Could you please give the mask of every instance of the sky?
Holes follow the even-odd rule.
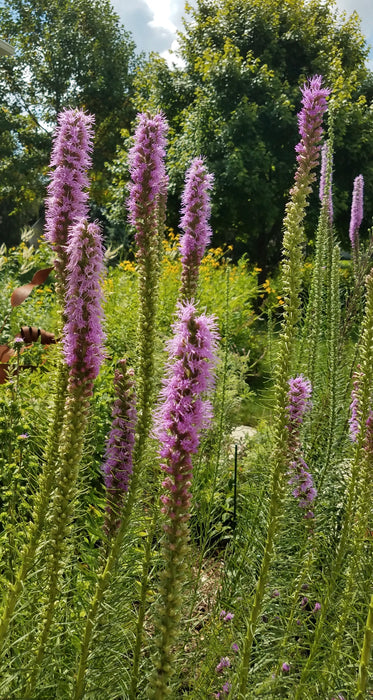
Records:
[[[184,14],[184,0],[111,0],[114,8],[118,13],[125,28],[131,31],[138,50],[147,52],[154,51],[160,53],[171,65],[172,61],[178,63],[176,57],[170,54],[170,50],[177,49],[176,31],[183,29],[181,19]],[[373,46],[373,21],[372,0],[337,0],[338,9],[345,10],[350,13],[356,9],[362,21],[362,32],[367,38],[369,44]],[[373,70],[373,50],[370,52],[370,66]],[[189,0],[189,4],[194,5],[195,1]]]

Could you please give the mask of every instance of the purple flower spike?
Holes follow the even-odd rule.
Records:
[[[293,490],[293,496],[299,500],[299,507],[306,510],[305,518],[310,519],[314,517],[313,513],[309,508],[310,503],[315,499],[317,492],[313,484],[313,480],[311,475],[301,453],[300,430],[306,411],[310,409],[311,405],[311,398],[312,389],[310,381],[301,375],[289,380],[288,404],[287,406],[288,422],[287,427],[289,431],[289,451],[291,458],[289,473],[291,477],[288,483],[297,487]]]
[[[304,415],[311,406],[310,397],[311,397],[312,389],[310,381],[301,375],[289,380],[289,386],[287,411],[289,418],[288,429],[291,431],[297,431],[302,423]]]
[[[320,147],[319,146],[322,136],[322,122],[323,116],[327,109],[327,103],[326,99],[330,92],[328,89],[321,87],[322,83],[322,76],[316,75],[309,80],[302,88],[302,108],[298,115],[298,123],[301,140],[296,147],[297,157],[299,168],[295,176],[296,180],[302,176],[300,171],[309,173],[318,164]],[[314,175],[310,180],[314,179]]]
[[[107,516],[105,527],[108,534],[116,530],[121,522],[117,517],[123,504],[125,495],[128,491],[133,468],[132,456],[135,439],[135,430],[137,417],[136,406],[136,398],[133,378],[134,374],[133,370],[127,369],[125,360],[121,360],[115,374],[114,380],[116,396],[112,412],[112,425],[106,448],[105,457],[102,467],[105,485],[108,495]]]
[[[102,345],[104,337],[101,323],[102,317],[102,295],[100,283],[103,272],[103,248],[100,227],[94,223],[89,224],[83,219],[71,229],[68,247],[67,282],[65,313],[66,323],[64,329],[64,349],[66,361],[70,369],[70,374],[76,386],[96,378],[98,374],[103,357]]]
[[[132,182],[130,186],[129,205],[129,220],[136,230],[135,237],[139,256],[145,255],[149,246],[157,234],[158,224],[158,211],[161,198],[166,195],[168,181],[164,165],[166,138],[168,127],[165,117],[161,113],[151,116],[146,113],[140,113],[138,117],[138,123],[134,138],[134,144],[129,153],[129,165]]]
[[[350,223],[349,234],[351,245],[354,250],[358,248],[359,230],[363,217],[363,200],[364,180],[362,175],[358,175],[354,181],[353,192]]]
[[[160,468],[168,475],[162,484],[168,493],[161,497],[163,504],[162,512],[172,520],[184,522],[189,518],[190,491],[192,472],[191,455],[197,452],[199,445],[199,437],[201,429],[209,425],[212,413],[211,403],[201,397],[213,387],[214,379],[212,368],[216,362],[215,354],[218,336],[213,318],[202,315],[197,317],[194,305],[189,303],[178,307],[178,319],[174,325],[174,336],[168,345],[170,358],[166,377],[161,395],[163,402],[159,409],[156,417],[155,434],[161,444],[160,454],[164,461]],[[165,530],[171,532],[171,526],[165,524]]]
[[[288,663],[284,662],[282,665],[282,671],[287,673],[288,672],[290,671],[290,665]]]
[[[87,216],[88,210],[88,193],[87,189],[89,185],[87,171],[91,166],[91,159],[90,155],[92,150],[94,117],[76,109],[62,111],[58,117],[58,125],[55,136],[50,165],[53,169],[51,175],[51,181],[48,187],[48,196],[46,200],[46,238],[53,246],[58,258],[56,265],[57,272],[64,282],[65,249],[68,241],[68,232],[70,227],[79,220]]]
[[[208,222],[211,211],[209,192],[212,188],[213,180],[213,175],[209,174],[202,158],[194,158],[186,175],[185,187],[182,197],[182,217],[179,226],[185,231],[180,241],[182,268],[182,278],[181,297],[190,300],[195,296],[198,278],[199,268],[201,261],[212,234],[211,228]]]

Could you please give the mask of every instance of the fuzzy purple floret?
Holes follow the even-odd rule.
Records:
[[[211,211],[209,192],[212,188],[213,182],[213,175],[209,174],[202,158],[194,158],[186,175],[185,186],[182,197],[182,205],[180,226],[184,233],[180,241],[181,258],[183,271],[182,276],[193,276],[198,275],[198,269],[203,256],[212,234],[211,228],[208,222]]]
[[[138,117],[138,123],[134,137],[134,144],[129,153],[129,169],[132,180],[130,185],[128,205],[130,222],[136,229],[135,237],[137,246],[141,254],[145,253],[148,243],[148,236],[156,234],[156,221],[159,198],[166,195],[168,181],[164,162],[165,156],[166,138],[168,127],[165,117],[161,113],[151,116],[146,113],[140,113]],[[147,230],[150,225],[151,231]]]
[[[322,76],[316,74],[302,87],[302,108],[298,115],[298,123],[301,140],[297,145],[295,149],[297,153],[297,161],[302,171],[305,169],[309,172],[317,165],[319,159],[320,143],[322,136],[322,124],[323,116],[327,109],[327,97],[331,92],[327,89],[321,87],[322,83]],[[298,170],[295,177],[297,180],[300,175]]]
[[[58,117],[58,126],[55,134],[50,165],[53,169],[51,173],[51,181],[48,187],[48,196],[46,200],[46,239],[55,247],[58,255],[66,245],[69,227],[82,218],[87,216],[88,208],[88,194],[87,189],[89,185],[87,171],[91,166],[91,156],[93,140],[93,129],[94,117],[75,109],[62,111]]]
[[[65,316],[67,320],[64,330],[64,349],[66,361],[76,385],[95,379],[99,372],[103,357],[103,347],[104,333],[102,327],[102,301],[101,282],[103,271],[103,247],[100,227],[95,223],[89,224],[84,218],[71,229],[68,246],[67,281]]]
[[[358,175],[354,181],[353,192],[349,233],[350,240],[353,250],[358,246],[358,239],[359,229],[363,219],[363,202],[364,180],[362,175]]]
[[[320,187],[319,194],[321,202],[323,203],[325,197],[328,196],[327,203],[329,219],[329,223],[333,223],[333,209],[332,186],[332,182],[330,182],[328,195],[327,196],[325,191],[326,183],[327,171],[328,155],[328,151],[329,147],[327,142],[325,142],[322,147],[321,152],[321,164],[320,183]]]
[[[162,512],[172,519],[177,518],[184,522],[189,518],[190,492],[192,473],[192,465],[191,456],[198,451],[201,429],[209,426],[212,416],[212,408],[210,402],[203,397],[205,393],[212,389],[214,382],[213,368],[216,362],[217,333],[214,318],[203,315],[197,316],[194,304],[178,305],[178,319],[174,325],[174,338],[168,343],[169,361],[161,395],[162,402],[157,412],[154,432],[161,444],[160,455],[164,461],[160,466],[167,475],[163,485],[167,493],[161,497],[163,504]]]
[[[300,430],[306,411],[310,409],[312,388],[310,381],[302,375],[289,379],[288,404],[286,408],[288,417],[287,427],[289,431],[289,450],[292,458],[290,465],[289,473],[291,477],[288,483],[295,486],[293,492],[293,496],[298,499],[298,504],[300,508],[306,509],[305,517],[309,519],[314,517],[313,511],[309,510],[309,506],[316,497],[317,493],[313,483],[313,479],[311,475],[308,471],[308,467],[301,453]]]
[[[230,661],[229,657],[222,657],[220,660],[219,664],[216,667],[215,671],[218,673],[219,673],[225,668],[229,668],[231,664]]]

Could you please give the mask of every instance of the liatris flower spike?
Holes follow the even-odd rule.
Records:
[[[302,375],[289,379],[288,405],[287,406],[288,422],[287,427],[289,431],[289,453],[292,458],[290,465],[290,471],[291,477],[288,483],[297,487],[293,490],[293,496],[299,499],[299,507],[307,509],[305,518],[313,518],[313,512],[308,509],[308,507],[316,497],[317,492],[313,484],[313,479],[303,458],[301,453],[300,432],[300,427],[303,422],[304,415],[311,405],[310,399],[312,390],[311,383]]]
[[[133,370],[127,369],[125,360],[121,360],[114,379],[116,396],[112,412],[112,425],[106,448],[104,463],[102,467],[105,485],[108,494],[107,515],[105,526],[106,532],[111,535],[117,530],[120,522],[120,511],[123,504],[125,495],[128,491],[133,468],[132,456],[135,439],[135,430],[137,417],[135,387],[133,378],[134,374]]]
[[[161,396],[162,403],[156,417],[155,433],[161,444],[160,454],[163,461],[161,468],[167,474],[163,484],[165,492],[161,499],[163,506],[165,538],[163,548],[164,570],[161,574],[162,582],[160,609],[158,615],[158,626],[160,633],[155,670],[151,678],[148,697],[154,700],[161,700],[168,692],[168,681],[171,674],[173,649],[180,611],[180,594],[188,535],[188,521],[190,514],[192,467],[191,456],[198,451],[201,429],[208,426],[211,419],[211,405],[202,395],[213,387],[214,379],[212,369],[216,361],[217,334],[214,319],[203,315],[197,317],[194,305],[187,303],[178,305],[178,318],[173,328],[174,336],[168,346],[170,358]]]
[[[103,249],[100,228],[96,223],[89,224],[84,218],[71,230],[68,248],[67,281],[67,288],[65,312],[66,323],[64,330],[63,339],[66,362],[70,371],[70,381],[78,385],[87,381],[91,383],[97,377],[103,357],[102,345],[104,337],[101,323],[102,317],[102,295],[100,283],[103,272]]]
[[[320,147],[319,146],[322,136],[322,122],[323,116],[327,108],[327,103],[326,99],[330,92],[328,89],[321,87],[322,83],[322,76],[316,75],[310,79],[310,81],[302,87],[302,108],[298,115],[298,123],[301,140],[296,146],[298,169],[295,175],[296,180],[300,179],[302,173],[306,171],[310,174],[310,183],[315,179],[315,175],[310,172],[318,163]]]
[[[312,389],[310,381],[302,375],[290,379],[288,383],[289,385],[287,412],[289,417],[288,428],[291,433],[298,432],[303,420],[305,412],[310,408],[311,404],[310,400]]]
[[[191,300],[195,296],[198,279],[199,267],[206,248],[210,240],[212,231],[208,222],[211,210],[209,192],[212,188],[213,180],[213,175],[209,174],[202,158],[194,158],[186,175],[185,187],[182,197],[182,216],[180,226],[184,233],[180,241],[182,269],[182,283],[180,293],[181,299]]]
[[[158,209],[161,197],[165,196],[168,182],[164,163],[165,155],[166,137],[168,126],[164,116],[159,113],[153,116],[142,112],[138,117],[138,123],[134,137],[134,144],[129,153],[129,167],[132,180],[128,204],[130,222],[136,228],[135,238],[138,250],[138,256],[145,256],[157,233],[158,221]]]
[[[189,517],[188,511],[190,499],[191,455],[197,452],[199,445],[199,434],[201,429],[209,424],[211,417],[211,405],[207,400],[201,399],[201,395],[210,390],[215,382],[211,368],[216,361],[215,356],[217,337],[214,321],[211,317],[201,316],[197,317],[194,304],[188,303],[178,307],[178,320],[174,326],[175,337],[169,342],[170,360],[167,376],[162,393],[163,403],[158,412],[155,432],[162,446],[159,453],[165,462],[161,466],[168,476],[162,485],[171,493],[162,497],[164,505],[163,512],[172,519],[180,515],[184,521]]]
[[[82,219],[70,231],[67,255],[66,300],[64,315],[67,320],[63,331],[63,340],[66,363],[69,369],[68,391],[64,424],[61,431],[60,445],[57,463],[56,483],[50,508],[50,535],[48,543],[50,550],[47,561],[46,573],[48,577],[46,603],[42,613],[40,632],[36,637],[36,645],[32,669],[26,690],[26,696],[33,697],[35,684],[39,673],[55,611],[55,602],[60,593],[60,583],[61,565],[66,545],[65,540],[73,511],[75,486],[78,476],[83,451],[84,435],[88,419],[89,401],[92,394],[93,382],[98,374],[103,357],[102,343],[104,336],[101,325],[102,316],[100,283],[103,270],[103,250],[100,228],[96,223],[88,224],[87,220]]]
[[[354,182],[350,223],[349,234],[351,245],[354,251],[358,248],[359,234],[359,230],[363,217],[363,200],[364,180],[362,175],[360,175],[355,178]]]
[[[53,169],[51,175],[51,181],[48,187],[48,196],[46,200],[46,238],[52,245],[57,256],[56,269],[60,282],[64,283],[64,266],[66,262],[66,246],[68,242],[68,232],[70,227],[79,220],[88,215],[88,189],[89,183],[87,172],[91,165],[91,156],[93,137],[93,128],[94,117],[76,109],[62,111],[58,117],[58,126],[55,136],[50,165]]]

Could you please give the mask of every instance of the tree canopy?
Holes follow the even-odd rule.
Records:
[[[294,149],[298,139],[296,114],[300,104],[299,87],[313,74],[322,74],[326,85],[332,89],[336,153],[335,208],[337,226],[346,231],[353,178],[362,171],[367,185],[366,192],[373,189],[373,124],[371,107],[373,80],[366,64],[368,48],[360,29],[360,20],[355,12],[349,17],[338,12],[334,2],[325,3],[321,0],[198,0],[195,8],[188,6],[183,32],[179,35],[181,56],[186,67],[170,71],[161,59],[154,57],[145,67],[137,81],[137,105],[141,110],[147,105],[164,110],[171,123],[171,143],[169,161],[172,192],[179,196],[186,165],[193,156],[205,155],[209,169],[215,174],[215,189],[212,220],[216,241],[235,242],[236,250],[248,250],[251,260],[266,266],[277,261],[280,249],[281,227],[286,197],[292,182],[295,164]],[[370,218],[373,213],[373,199],[371,195],[365,203]]]
[[[51,139],[58,112],[65,107],[80,107],[95,115],[95,142],[92,198],[98,206],[103,202],[106,186],[105,163],[113,158],[120,139],[120,130],[130,125],[134,112],[130,101],[134,71],[137,63],[134,44],[129,33],[123,28],[109,0],[7,0],[6,6],[0,6],[0,34],[16,48],[15,56],[0,59],[1,132],[0,143],[2,178],[0,185],[0,214],[3,220],[2,238],[8,240],[20,223],[27,223],[38,209],[44,192],[45,176],[49,158]]]

